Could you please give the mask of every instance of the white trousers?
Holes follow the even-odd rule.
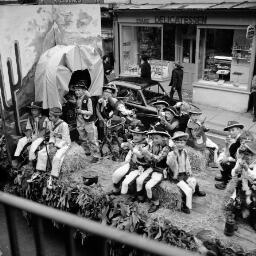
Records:
[[[130,167],[130,164],[128,163],[124,163],[124,165],[123,165],[116,170],[115,171],[112,176],[112,180],[114,184],[118,184],[122,179],[129,171]]]
[[[190,209],[192,209],[192,198],[194,191],[195,193],[195,188],[197,183],[196,179],[193,177],[189,177],[186,181],[186,182],[182,180],[176,185],[185,193],[186,199],[186,206]]]
[[[26,136],[18,140],[18,142],[14,155],[16,157],[20,156],[21,153],[23,149],[26,145],[28,143],[31,141],[31,138],[27,138]]]
[[[57,151],[53,158],[52,164],[51,175],[57,177],[59,177],[61,166],[64,159],[66,153],[69,148],[69,146],[67,145],[63,147],[57,150]],[[46,147],[43,148],[43,149],[38,152],[38,158],[37,162],[36,169],[42,171],[46,171],[48,157],[47,154]],[[48,149],[49,151],[49,147],[47,144]]]
[[[129,185],[132,181],[136,179],[140,173],[140,171],[139,170],[135,170],[133,171],[132,171],[127,175],[126,176],[122,183],[121,190],[121,194],[127,194],[129,186]]]
[[[44,139],[45,138],[42,137],[38,138],[34,141],[32,143],[29,150],[29,160],[31,161],[36,159],[36,157],[35,152],[41,143],[42,143]]]
[[[214,150],[214,161],[216,164],[218,156],[218,152],[219,148],[217,144],[212,141],[212,140],[207,137],[206,142],[206,147],[211,148],[215,149]]]
[[[153,169],[151,168],[146,169],[141,175],[138,176],[140,177],[137,177],[136,182],[136,188],[137,192],[140,192],[143,188],[144,181],[146,180],[153,171]]]
[[[156,185],[161,182],[163,178],[163,174],[161,174],[163,173],[153,172],[151,176],[151,179],[146,183],[145,187],[148,199],[152,199],[152,188]]]

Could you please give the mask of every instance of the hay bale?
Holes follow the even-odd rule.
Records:
[[[191,147],[187,146],[186,149],[188,153],[188,155],[192,170],[192,172],[196,173],[200,172],[204,172],[206,170],[207,166],[208,159],[206,151],[200,151],[196,150]]]
[[[173,209],[180,210],[182,201],[180,190],[177,186],[176,184],[172,183],[169,181],[162,181],[160,185],[153,189],[155,189],[159,195],[160,200],[161,202],[161,206],[167,209]]]

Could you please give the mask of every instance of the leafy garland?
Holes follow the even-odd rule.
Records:
[[[128,202],[119,196],[118,198],[106,195],[101,186],[97,184],[90,186],[83,185],[58,181],[53,190],[46,189],[47,174],[43,173],[37,181],[30,184],[26,182],[31,176],[34,170],[24,167],[17,173],[12,173],[13,179],[13,184],[6,184],[5,191],[37,202],[45,205],[76,214],[83,217],[114,227],[118,229],[134,233],[162,242],[185,249],[193,251],[199,251],[199,245],[197,239],[192,235],[174,226],[166,219],[158,219],[150,220],[145,213],[141,212],[138,202]],[[117,243],[112,241],[108,241],[108,255],[113,256],[121,256],[125,255],[134,256],[147,256],[150,255],[125,245]],[[238,255],[230,248],[225,248],[219,240],[215,239],[214,241],[205,241],[204,245],[208,248],[217,253],[216,255]],[[89,234],[76,230],[74,235],[81,240],[82,245],[85,242]],[[241,252],[239,255],[255,255],[249,253]],[[60,226],[54,222],[55,227]],[[26,216],[29,221],[29,213]]]

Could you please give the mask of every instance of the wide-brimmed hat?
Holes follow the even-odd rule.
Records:
[[[167,107],[163,109],[163,111],[167,111],[171,112],[174,116],[179,116],[179,114],[175,108],[171,106],[169,107]]]
[[[103,91],[108,90],[106,89],[110,90],[113,94],[115,93],[117,89],[115,85],[113,84],[108,84],[103,86]]]
[[[155,126],[153,130],[150,131],[146,134],[151,135],[158,135],[162,136],[167,137],[169,138],[170,136],[168,132],[166,131],[162,125],[159,125]]]
[[[139,134],[147,134],[147,131],[144,125],[141,124],[136,126],[135,127],[134,129],[130,129],[131,134],[132,133]]]
[[[191,105],[189,110],[188,111],[189,114],[193,114],[200,115],[202,114],[202,111],[200,110],[201,109],[193,105]]]
[[[50,109],[49,114],[51,114],[57,116],[61,116],[62,114],[62,110],[61,109],[57,107],[54,107]]]
[[[177,140],[179,138],[185,137],[186,141],[189,137],[190,136],[186,133],[182,131],[179,131],[175,132],[172,138],[172,140]]]
[[[85,80],[80,80],[76,82],[77,83],[73,85],[73,89],[83,89],[87,90],[88,89],[90,85],[89,86]]]
[[[237,127],[243,129],[244,127],[245,126],[236,121],[228,121],[227,125],[224,129],[224,131],[227,131],[232,128]]]
[[[158,100],[150,104],[153,106],[162,105],[164,105],[165,107],[169,107],[169,103],[163,100]]]
[[[39,101],[41,102],[37,101],[35,102],[31,102],[31,103],[28,107],[28,108],[33,109],[42,109],[43,102]]]

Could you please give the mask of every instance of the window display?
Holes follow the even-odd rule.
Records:
[[[201,81],[208,84],[224,86],[230,87],[234,87],[237,89],[247,89],[248,82],[249,76],[251,53],[251,46],[252,42],[250,39],[246,39],[246,30],[236,29],[207,29],[205,33],[202,33],[203,37],[205,37],[200,39],[206,43],[200,44],[201,51],[204,52],[202,47],[205,47],[205,55],[203,56],[205,60],[203,68],[202,77]]]
[[[149,62],[151,66],[151,78],[154,79],[159,80],[170,77],[170,61],[162,61],[161,49],[162,47],[161,45],[162,27],[144,26],[126,26],[126,25],[121,28],[121,66],[121,74],[131,76],[140,76],[140,57],[143,55],[147,55],[149,58]]]

